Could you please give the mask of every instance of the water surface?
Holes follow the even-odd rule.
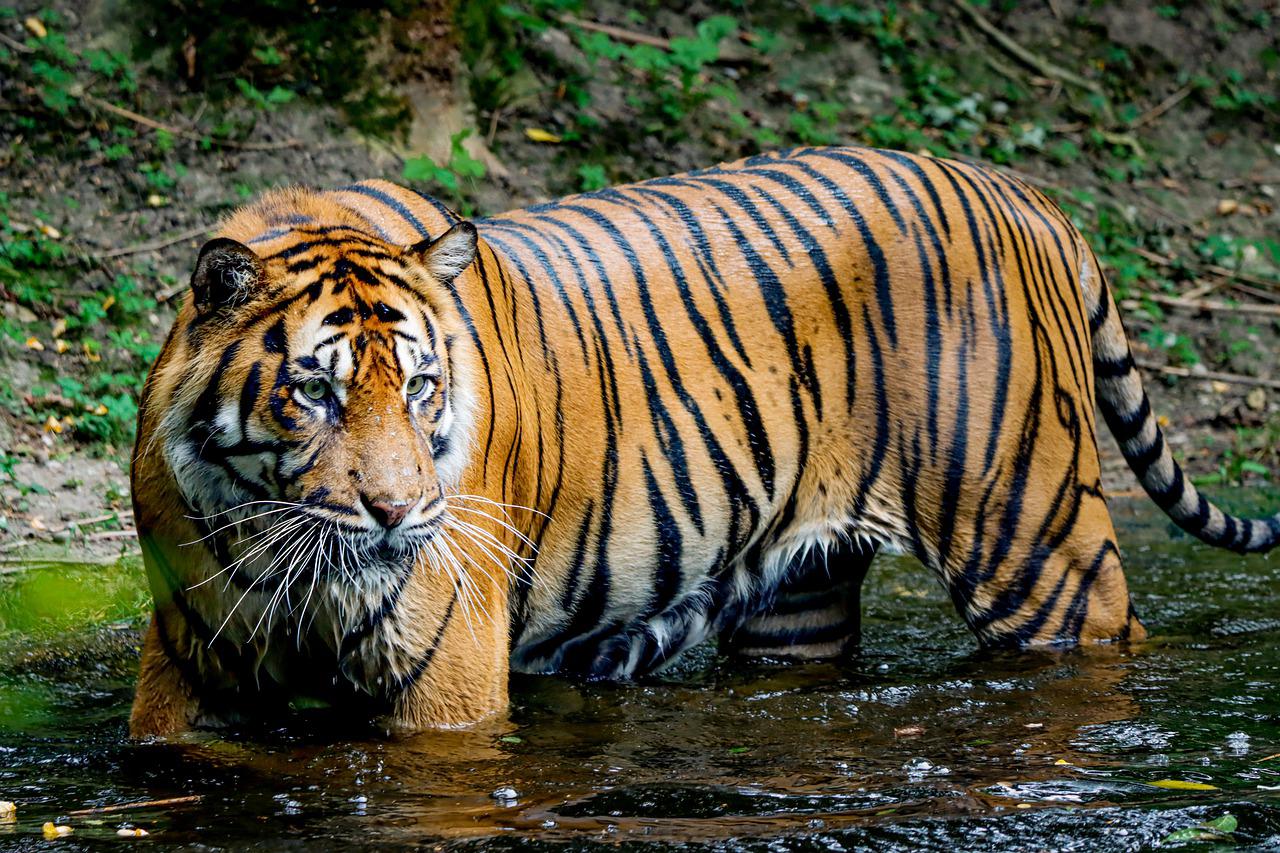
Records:
[[[1199,847],[1280,847],[1280,559],[1242,558],[1194,545],[1140,501],[1114,507],[1136,603],[1154,638],[1140,647],[1068,653],[980,654],[942,591],[922,569],[907,560],[879,559],[868,578],[863,654],[844,665],[742,665],[705,651],[662,678],[636,685],[585,685],[554,678],[516,678],[511,719],[476,730],[389,740],[297,719],[279,731],[201,734],[170,744],[131,743],[125,734],[144,593],[138,566],[11,566],[0,575],[0,799],[18,802],[17,821],[0,824],[0,849],[52,849],[41,833],[46,820],[70,825],[75,833],[51,844],[62,849],[114,849],[138,843],[175,849],[540,849],[635,848],[679,842],[687,849],[806,850],[1133,850],[1175,845],[1197,833]],[[104,813],[72,814],[87,808],[177,798],[196,799]],[[117,829],[137,826],[151,833],[146,839],[121,839]],[[1187,830],[1214,820],[1230,834]]]

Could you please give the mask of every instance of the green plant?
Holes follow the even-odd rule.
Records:
[[[466,215],[471,215],[471,205],[467,197],[467,190],[486,175],[484,163],[472,156],[462,142],[471,135],[471,129],[465,129],[451,137],[451,159],[446,165],[439,165],[430,156],[423,155],[407,159],[403,165],[402,176],[407,182],[432,184],[443,189],[459,206]]]

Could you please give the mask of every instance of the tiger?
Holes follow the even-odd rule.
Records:
[[[278,188],[230,214],[198,254],[189,288],[143,390],[131,472],[136,525],[154,605],[143,643],[131,732],[159,737],[317,708],[397,733],[475,724],[505,712],[511,671],[612,680],[642,679],[710,640],[724,658],[831,659],[853,654],[860,643],[860,586],[877,552],[911,554],[933,573],[982,647],[1059,647],[1143,641],[1100,477],[1097,409],[1150,498],[1181,528],[1211,546],[1260,554],[1280,543],[1280,515],[1254,521],[1225,514],[1198,491],[1174,460],[1146,393],[1101,266],[1076,227],[1046,195],[1017,177],[975,163],[859,147],[806,147],[574,196],[472,221],[431,196],[378,179],[329,190]]]

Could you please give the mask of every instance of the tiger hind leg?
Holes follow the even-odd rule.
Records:
[[[795,561],[765,604],[740,623],[721,632],[720,649],[739,656],[811,660],[837,658],[846,654],[859,644],[861,624],[861,587],[875,550],[873,546],[855,541],[824,551],[816,548]]]

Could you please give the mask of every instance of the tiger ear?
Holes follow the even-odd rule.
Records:
[[[261,261],[253,251],[243,244],[229,238],[215,238],[204,245],[199,254],[191,281],[191,286],[197,311],[203,316],[224,309],[237,307],[245,303],[265,277],[265,270]]]
[[[475,260],[477,253],[477,230],[472,223],[464,221],[458,223],[434,240],[425,240],[406,248],[404,254],[415,258],[429,273],[443,284],[449,285]]]

